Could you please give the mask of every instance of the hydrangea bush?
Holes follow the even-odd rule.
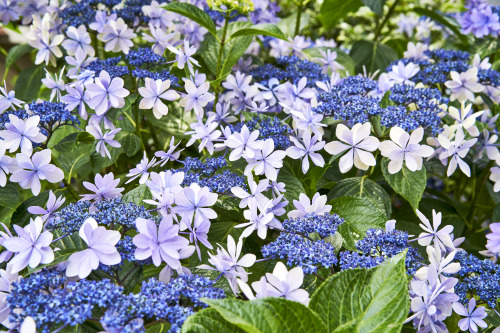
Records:
[[[0,324],[8,332],[221,332],[374,332],[500,332],[500,158],[498,130],[500,110],[500,7],[485,0],[450,1],[362,0],[185,0],[0,0],[1,28],[21,34],[26,42],[1,50],[5,60],[0,107]],[[22,66],[20,59],[31,60],[31,66]]]

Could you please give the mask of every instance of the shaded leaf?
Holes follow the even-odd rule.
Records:
[[[41,80],[45,77],[44,65],[34,65],[21,72],[18,77],[14,89],[16,92],[16,98],[20,99],[28,103],[36,99],[42,83]]]
[[[232,33],[231,38],[243,36],[253,35],[268,36],[274,37],[280,39],[287,40],[287,37],[283,33],[276,25],[272,24],[259,24],[248,28],[244,28],[236,31]]]
[[[18,188],[15,184],[11,183],[7,183],[4,187],[0,187],[0,205],[3,206],[10,208],[15,208],[16,205],[19,198],[19,192]]]
[[[216,310],[211,308],[207,308],[200,311],[188,317],[184,323],[182,329],[182,333],[196,333],[198,332],[203,333],[207,332],[216,333],[241,333],[245,331],[230,323],[225,320]]]
[[[178,2],[172,2],[162,7],[169,11],[179,14],[188,18],[194,21],[199,24],[203,27],[207,29],[212,35],[216,35],[216,28],[215,24],[209,15],[201,9],[194,5],[188,3]]]
[[[320,11],[319,19],[325,29],[329,30],[335,28],[338,21],[346,17],[348,13],[356,11],[363,6],[363,2],[360,0],[325,0],[322,5]]]
[[[385,70],[385,68],[398,59],[397,53],[389,46],[371,41],[362,40],[354,43],[350,53],[351,58],[354,60],[356,66],[355,68],[357,73],[363,73],[363,65],[368,73],[373,73],[377,70]]]

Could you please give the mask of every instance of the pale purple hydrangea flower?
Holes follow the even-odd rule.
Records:
[[[79,195],[83,197],[81,200],[85,201],[88,200],[93,200],[97,201],[105,199],[110,199],[122,196],[121,192],[125,189],[123,188],[117,188],[118,184],[120,183],[120,179],[115,179],[112,172],[103,176],[96,174],[94,179],[95,185],[91,183],[87,182],[83,182],[84,187],[95,193],[93,194],[89,194]]]
[[[10,273],[16,273],[22,270],[29,265],[31,268],[35,268],[40,264],[50,264],[54,259],[54,253],[50,245],[54,236],[48,231],[42,232],[43,228],[43,223],[42,218],[38,217],[33,220],[24,228],[17,225],[12,225],[18,236],[7,239],[3,242],[3,246],[9,251],[14,252],[15,256],[9,261],[8,265],[11,269]]]
[[[61,99],[62,102],[66,103],[66,109],[69,111],[76,109],[81,118],[87,120],[88,116],[85,104],[89,102],[89,96],[84,91],[84,85],[81,83],[76,83],[73,87],[68,85],[66,88],[67,95],[62,96]]]
[[[91,44],[91,38],[84,25],[81,25],[77,28],[73,26],[69,26],[66,31],[66,35],[67,37],[62,44],[65,49],[69,55],[73,56],[79,53],[91,56],[95,56],[95,51]]]
[[[113,230],[107,230],[104,226],[99,226],[94,218],[88,218],[81,227],[79,231],[80,238],[87,244],[87,249],[74,253],[69,257],[66,269],[66,275],[69,277],[77,276],[81,279],[85,278],[94,270],[98,269],[100,262],[104,265],[118,265],[121,261],[121,257],[115,245],[120,241],[121,236],[120,232]]]
[[[24,102],[16,98],[15,97],[15,91],[13,90],[8,91],[6,85],[5,81],[4,83],[4,87],[0,87],[0,113],[2,113],[10,108],[16,106],[14,107],[20,108],[21,106]]]
[[[189,220],[194,221],[195,227],[204,221],[217,218],[217,215],[215,211],[209,207],[213,206],[216,202],[218,197],[217,193],[212,193],[208,187],[201,188],[197,183],[192,183],[189,187],[185,187],[182,192],[178,193],[175,198],[176,207],[174,208],[174,212],[185,217]]]
[[[174,90],[170,89],[170,80],[162,81],[161,79],[155,80],[146,77],[145,82],[145,87],[139,87],[139,94],[143,97],[140,102],[139,107],[141,109],[152,109],[155,117],[159,119],[163,116],[168,114],[168,107],[163,103],[162,99],[169,101],[173,101],[179,99],[180,95]]]
[[[274,219],[274,214],[267,211],[268,206],[273,202],[266,198],[267,203],[264,204],[262,208],[258,203],[255,205],[250,205],[248,210],[244,210],[243,214],[245,218],[248,222],[241,223],[235,226],[235,228],[245,228],[240,237],[244,238],[249,237],[256,230],[259,238],[264,239],[266,238],[268,228],[272,226],[271,224]]]
[[[46,78],[42,79],[42,83],[49,89],[51,90],[51,94],[48,100],[52,102],[55,96],[58,103],[61,99],[61,92],[65,90],[66,86],[66,85],[63,79],[62,79],[65,67],[63,65],[63,67],[58,77],[55,73],[53,77],[45,68],[46,74]]]
[[[181,257],[179,253],[182,249],[189,247],[189,241],[185,238],[178,235],[179,231],[179,225],[173,225],[172,216],[163,218],[159,226],[154,221],[142,218],[137,218],[136,222],[136,226],[139,232],[133,239],[134,244],[138,247],[135,251],[135,258],[138,260],[144,260],[151,257],[154,265],[158,267],[162,262],[166,262],[172,269],[178,269],[181,265],[180,261]],[[195,249],[191,246],[190,249],[192,255]]]
[[[302,286],[304,278],[304,273],[301,267],[296,267],[288,271],[285,265],[281,262],[277,262],[272,274],[268,273],[258,281],[252,283],[252,287],[257,294],[254,296],[249,286],[241,280],[237,280],[239,286],[246,297],[250,300],[267,297],[281,297],[293,301],[308,305],[309,301],[309,293],[305,290],[299,288]]]
[[[111,129],[113,130],[108,131],[103,134],[101,127],[97,122],[93,121],[89,121],[89,125],[86,127],[86,131],[90,134],[95,137],[98,142],[96,146],[96,151],[101,154],[102,158],[106,156],[111,160],[111,156],[106,144],[112,147],[120,149],[121,145],[118,141],[114,140],[115,135],[120,132],[121,128]]]
[[[122,18],[118,18],[117,20],[112,20],[108,18],[107,22],[102,29],[102,32],[98,36],[99,39],[105,43],[104,51],[111,52],[122,52],[127,55],[129,51],[134,44],[131,39],[137,36],[133,31],[133,30],[129,28]]]
[[[311,139],[311,134],[308,130],[302,133],[302,141],[300,141],[296,138],[292,136],[290,138],[294,145],[286,149],[286,154],[293,159],[302,159],[302,171],[305,175],[310,168],[309,159],[313,162],[313,164],[320,167],[324,166],[325,162],[322,156],[316,151],[322,150],[325,145],[325,141],[322,140],[321,135],[314,135]]]
[[[393,84],[397,84],[414,85],[415,83],[409,79],[413,78],[420,70],[419,66],[411,62],[405,65],[401,60],[397,64],[392,66],[392,70],[388,74],[388,75]]]
[[[171,160],[173,161],[177,161],[180,156],[180,151],[181,153],[184,149],[184,148],[177,151],[174,150],[178,147],[179,143],[180,145],[180,140],[176,145],[175,142],[175,138],[173,135],[170,141],[168,152],[160,151],[155,152],[155,156],[159,158],[158,164],[163,167],[165,164]]]
[[[477,75],[479,70],[475,67],[473,67],[464,72],[459,74],[458,72],[454,71],[450,71],[451,80],[445,82],[445,86],[451,90],[450,101],[458,100],[459,102],[463,102],[468,100],[473,102],[475,98],[474,93],[478,93],[484,90],[484,86],[480,83]]]
[[[451,176],[455,171],[458,166],[463,173],[469,177],[471,173],[469,165],[463,160],[469,151],[472,146],[476,143],[478,139],[474,138],[469,140],[465,140],[465,134],[461,126],[457,128],[455,137],[453,141],[448,138],[440,133],[437,139],[442,148],[438,158],[446,165],[449,157],[450,159],[447,171],[447,177]]]
[[[12,323],[9,319],[11,306],[7,300],[7,296],[9,295],[11,290],[11,286],[13,282],[18,282],[21,277],[16,273],[11,273],[8,267],[7,270],[0,269],[0,323],[8,328],[14,328],[18,323]]]
[[[148,186],[152,193],[163,193],[166,191],[172,194],[176,194],[184,190],[181,185],[184,179],[184,172],[177,172],[173,173],[170,169],[159,173],[153,172],[150,173],[150,180],[146,180],[145,184]]]
[[[491,223],[489,226],[492,232],[486,235],[487,240],[486,248],[493,253],[498,254],[500,254],[500,223]]]
[[[0,222],[4,230],[5,231],[0,231],[0,246],[5,246],[3,245],[6,240],[11,238],[14,237],[8,228],[5,224]],[[14,254],[14,253],[8,250],[6,250],[1,253],[0,254],[0,263],[6,262],[10,260],[10,259]]]
[[[296,209],[289,212],[287,215],[290,218],[302,218],[309,214],[323,215],[330,212],[332,207],[331,205],[326,205],[327,199],[327,195],[320,195],[320,193],[316,193],[311,200],[306,194],[302,193],[299,196],[299,200],[293,200],[293,204]]]
[[[340,141],[329,142],[324,148],[327,152],[333,155],[338,155],[348,150],[346,154],[340,158],[339,163],[340,172],[345,173],[352,169],[353,165],[362,170],[367,170],[369,166],[376,166],[376,160],[372,153],[374,151],[379,147],[379,140],[375,137],[371,136],[371,124],[368,122],[364,124],[357,123],[350,129],[346,126],[342,124],[338,124],[336,128],[336,136]]]
[[[159,55],[163,55],[168,46],[172,46],[174,42],[175,36],[175,32],[167,33],[162,29],[153,27],[150,23],[149,28],[149,32],[151,36],[143,32],[143,38],[148,42],[153,44],[151,47],[154,52]]]
[[[204,108],[207,104],[215,99],[215,96],[209,92],[210,84],[209,82],[205,82],[197,86],[195,83],[190,80],[185,80],[185,87],[186,93],[181,100],[179,104],[184,107],[186,112],[193,110],[198,117],[202,117],[204,113]]]
[[[453,309],[456,313],[465,318],[460,320],[458,324],[459,328],[463,331],[468,331],[474,333],[478,332],[478,326],[487,329],[488,325],[483,319],[487,317],[488,315],[485,310],[485,306],[476,307],[476,301],[474,297],[471,297],[468,304],[468,306],[466,309],[461,303],[457,302],[453,303]]]
[[[259,150],[256,150],[254,158],[246,159],[248,163],[245,169],[244,173],[247,177],[251,176],[253,171],[257,175],[264,175],[272,181],[277,180],[278,171],[283,165],[283,160],[286,156],[286,152],[282,150],[278,150],[274,151],[274,143],[273,139],[266,139],[261,146]]]
[[[441,224],[442,218],[441,212],[438,213],[433,209],[432,213],[433,217],[433,222],[431,227],[430,222],[424,214],[417,209],[416,211],[417,215],[422,223],[418,225],[425,231],[419,235],[418,240],[419,245],[424,246],[430,245],[434,241],[444,252],[448,249],[452,251],[456,250],[451,236],[453,232],[454,226],[448,225],[439,230],[438,229]]]
[[[239,206],[241,208],[256,206],[258,202],[262,202],[267,199],[263,192],[267,191],[269,187],[269,179],[260,180],[258,184],[251,178],[253,177],[248,177],[248,184],[250,193],[246,192],[245,190],[240,187],[232,187],[231,191],[237,198],[241,199]]]
[[[27,209],[29,213],[35,215],[42,215],[41,218],[43,222],[50,222],[55,211],[59,209],[63,205],[65,201],[65,196],[56,197],[52,190],[49,193],[49,197],[46,206],[47,208],[45,209],[39,206],[31,206]]]
[[[381,142],[379,148],[382,155],[390,159],[388,166],[389,173],[393,174],[399,172],[402,168],[404,163],[409,170],[412,171],[421,170],[423,165],[423,157],[428,157],[432,155],[434,150],[431,146],[418,144],[423,140],[424,131],[422,127],[419,127],[410,134],[398,127],[392,127],[390,131],[390,138],[392,139]]]
[[[187,142],[186,147],[190,146],[199,139],[201,142],[198,147],[199,153],[206,147],[209,154],[213,154],[215,146],[214,145],[214,141],[218,139],[222,134],[220,130],[218,130],[218,123],[214,121],[214,116],[208,118],[204,124],[201,119],[197,122],[190,125],[190,126],[193,131],[189,131],[183,134],[191,135],[191,139]]]
[[[86,88],[89,99],[87,104],[91,107],[94,108],[98,116],[103,115],[110,107],[117,108],[122,108],[125,104],[124,98],[128,96],[130,93],[127,89],[123,88],[124,84],[123,79],[118,77],[111,79],[109,74],[104,70],[102,70],[98,78],[95,79],[95,83],[87,84]]]
[[[35,153],[31,157],[25,154],[19,153],[16,156],[19,169],[14,172],[10,178],[11,182],[17,182],[23,189],[30,189],[35,196],[39,194],[41,189],[41,185],[40,180],[46,180],[53,184],[62,181],[64,178],[64,172],[54,165],[50,164],[51,158],[51,149],[46,149]]]
[[[241,238],[239,240],[237,245],[231,234],[227,236],[227,250],[223,248],[220,244],[215,255],[210,253],[208,261],[214,267],[204,264],[197,267],[197,268],[209,270],[218,271],[226,277],[230,285],[233,292],[237,294],[239,290],[237,280],[238,278],[245,282],[248,282],[248,274],[244,268],[250,268],[255,262],[257,257],[253,254],[246,254],[240,258],[243,242]]]
[[[0,148],[0,186],[3,187],[7,184],[7,175],[11,173],[12,173],[18,169],[18,166],[17,161],[9,156],[5,155],[5,148],[1,147]]]
[[[12,114],[9,114],[9,122],[5,124],[5,130],[0,130],[0,138],[3,138],[2,144],[4,148],[9,150],[12,153],[16,151],[20,147],[23,154],[31,155],[33,148],[33,143],[40,143],[46,140],[48,138],[40,132],[40,128],[38,126],[40,121],[40,117],[36,115],[23,120]]]
[[[184,69],[185,65],[187,64],[189,72],[193,73],[193,65],[199,66],[198,61],[192,57],[197,51],[195,47],[191,47],[188,40],[184,40],[183,50],[182,46],[178,48],[171,46],[166,46],[170,51],[176,55],[177,68]]]
[[[258,141],[259,131],[257,130],[250,132],[247,126],[243,125],[240,132],[235,132],[228,138],[224,141],[224,145],[232,149],[231,153],[229,155],[229,161],[235,161],[241,158],[242,156],[246,158],[253,158],[255,155],[255,151],[259,150],[259,148],[263,141],[259,140]]]
[[[153,167],[154,166],[156,162],[156,158],[153,158],[150,162],[147,156],[145,150],[144,152],[143,159],[141,160],[139,164],[137,164],[135,168],[130,169],[128,174],[125,176],[130,177],[132,177],[124,184],[127,184],[140,177],[139,182],[139,184],[145,184],[148,179],[150,174],[149,169]]]

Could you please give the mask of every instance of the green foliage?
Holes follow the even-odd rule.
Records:
[[[25,101],[30,102],[36,99],[42,84],[41,80],[45,77],[45,70],[43,65],[33,65],[20,73],[18,77],[14,88],[16,93],[16,98]]]
[[[11,208],[15,208],[19,198],[19,192],[18,188],[15,184],[11,183],[7,183],[4,187],[0,187],[0,205],[6,207]]]
[[[414,210],[418,209],[419,203],[421,199],[427,183],[427,179],[425,166],[422,166],[422,169],[414,172],[410,171],[404,164],[400,171],[394,174],[390,174],[388,171],[388,165],[390,161],[386,158],[384,158],[381,163],[383,176],[393,189],[410,203]]]
[[[203,300],[220,314],[226,321],[247,332],[270,333],[281,332],[286,333],[299,332],[308,333],[325,332],[326,328],[322,320],[312,311],[304,305],[299,303],[279,298],[266,298],[254,300],[250,302],[234,299],[215,300],[209,299]],[[189,325],[186,331],[183,328],[183,332],[189,332]]]
[[[364,40],[361,40],[354,43],[351,50],[350,55],[355,63],[355,68],[357,73],[362,73],[365,66],[367,73],[373,73],[377,70],[384,70],[392,62],[398,59],[397,53],[389,46],[376,42]]]
[[[231,34],[231,38],[234,38],[244,36],[252,36],[256,35],[269,36],[285,40],[287,40],[286,36],[283,33],[276,25],[270,24],[258,24],[260,25],[255,25],[251,27],[238,30]]]
[[[179,14],[188,18],[194,21],[199,24],[203,27],[207,29],[212,35],[216,36],[216,28],[215,24],[208,14],[196,6],[188,3],[178,2],[172,2],[163,6],[163,8],[169,11]]]
[[[407,286],[407,277],[405,267],[405,253],[400,253],[375,268],[369,269],[353,269],[340,272],[328,278],[317,290],[312,296],[309,307],[319,315],[326,324],[328,332],[388,332],[400,332],[404,321],[408,315],[409,301]]]
[[[350,250],[355,250],[355,241],[364,237],[368,229],[373,228],[377,228],[381,229],[385,228],[385,224],[387,218],[384,212],[374,208],[372,203],[368,199],[354,196],[342,196],[327,203],[332,205],[332,213],[336,213],[345,220],[345,223],[339,226],[338,231],[343,239],[343,246]]]
[[[363,2],[360,0],[325,0],[322,5],[320,11],[319,19],[325,29],[331,29],[335,27],[339,20],[343,19],[348,14],[352,12],[356,11],[363,6]]]

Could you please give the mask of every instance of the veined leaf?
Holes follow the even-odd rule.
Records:
[[[260,24],[248,28],[244,28],[236,31],[237,32],[232,33],[231,38],[251,35],[251,36],[255,35],[268,36],[275,37],[280,39],[287,40],[287,37],[283,33],[276,25],[270,24]]]
[[[209,15],[205,12],[199,8],[194,5],[188,3],[180,2],[172,2],[163,6],[163,8],[169,11],[179,14],[188,18],[194,21],[202,26],[208,30],[212,35],[216,36],[216,28],[215,24]]]

